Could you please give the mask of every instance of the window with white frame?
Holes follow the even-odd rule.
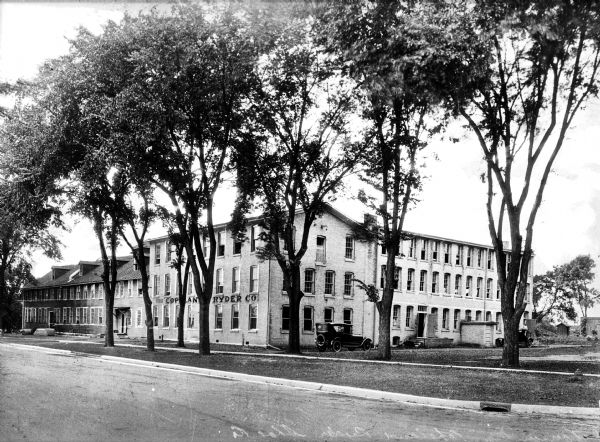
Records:
[[[414,258],[415,256],[415,246],[416,240],[413,238],[411,238],[409,244],[408,257],[410,258]]]
[[[485,320],[488,321],[492,321],[492,313],[489,311],[487,311],[485,315]]]
[[[156,265],[160,265],[161,261],[161,245],[160,243],[156,243],[154,248],[155,256],[154,264]]]
[[[163,318],[162,327],[167,329],[170,325],[170,304],[164,304],[163,307]]]
[[[313,329],[313,307],[311,306],[304,306],[303,311],[303,331],[312,331]]]
[[[502,317],[500,312],[497,312],[496,314],[495,321],[496,319],[496,324],[495,328],[497,332],[501,332],[502,330]]]
[[[250,304],[249,307],[249,330],[256,330],[257,328],[257,305],[255,304]]]
[[[101,282],[98,287],[98,299],[103,299],[104,297],[104,286]]]
[[[142,327],[142,309],[140,308],[139,307],[136,311],[136,319],[135,326],[139,328]]]
[[[471,294],[472,286],[472,276],[467,276],[466,279],[466,285],[465,296],[470,297],[472,293]]]
[[[290,310],[289,305],[282,305],[282,314],[281,319],[282,317],[281,327],[282,331],[289,331],[290,314]]]
[[[237,304],[232,304],[231,307],[231,330],[235,330],[239,329],[239,305]]]
[[[79,286],[76,287],[75,298],[76,300],[80,300],[81,298],[81,287]]]
[[[175,308],[174,323],[174,327],[177,328],[179,327],[179,322],[180,306],[179,304],[175,304]]]
[[[82,314],[82,308],[80,307],[76,307],[75,310],[75,324],[81,324]]]
[[[421,260],[425,260],[427,259],[427,255],[429,243],[427,239],[422,239],[421,241],[420,258]]]
[[[70,308],[68,307],[63,307],[63,324],[70,324],[71,319],[70,316]]]
[[[158,275],[154,275],[153,282],[153,294],[154,296],[158,296],[159,292],[160,280],[160,276]]]
[[[252,265],[254,266],[250,266],[250,291],[251,293],[258,292],[259,288],[259,269],[257,265]]]
[[[81,314],[82,322],[80,323],[85,324],[89,324],[89,310],[87,307],[83,307],[82,310],[82,316]]]
[[[334,295],[335,279],[335,272],[331,270],[327,270],[325,273],[325,277],[324,294],[327,295]]]
[[[434,324],[434,329],[437,330],[438,328],[439,321],[438,314],[438,309],[437,307],[433,307],[432,309],[431,307],[431,314],[430,319]]]
[[[129,297],[133,297],[133,280],[129,280],[128,283],[128,295]]]
[[[354,274],[350,272],[346,272],[344,275],[344,290],[343,292],[344,296],[350,297],[354,295]]]
[[[458,296],[461,296],[462,294],[462,276],[460,275],[455,275],[455,281],[454,294]]]
[[[414,290],[414,269],[408,269],[407,278],[407,283],[406,287],[407,291],[411,291]]]
[[[468,266],[472,266],[473,264],[473,249],[472,247],[468,247],[467,250],[467,258],[466,265]]]
[[[470,309],[467,309],[465,312],[465,320],[467,321],[471,321],[472,319],[472,313]]]
[[[396,267],[394,268],[394,272],[393,289],[395,290],[399,290],[401,286],[401,267]]]
[[[422,292],[426,291],[427,283],[427,271],[425,270],[421,270],[420,272],[419,291]]]
[[[487,269],[491,270],[492,268],[493,270],[494,255],[494,251],[488,249],[487,252]]]
[[[450,273],[446,273],[444,274],[444,278],[443,285],[444,293],[449,294],[451,293],[450,282],[450,277],[451,277]]]
[[[222,329],[223,327],[223,305],[221,304],[215,304],[215,329]]]
[[[250,231],[250,252],[255,252],[256,248],[256,226],[251,226]]]
[[[458,265],[462,265],[463,259],[463,247],[462,245],[458,245],[457,248],[457,252],[455,258],[455,264]]]
[[[194,328],[195,326],[195,316],[194,312],[191,307],[192,306],[188,306],[187,323],[187,328]]]
[[[350,259],[350,260],[354,259],[354,239],[351,235],[347,235],[345,239],[345,259]]]
[[[442,323],[442,329],[447,330],[449,330],[449,314],[450,310],[446,308],[444,310],[443,308]]]
[[[168,296],[167,297],[171,295],[171,283],[170,276],[169,274],[165,274],[164,277],[164,296]]]
[[[484,250],[480,248],[477,251],[477,267],[482,268],[483,266],[483,258]]]
[[[233,243],[233,255],[240,255],[241,253],[242,245],[242,241],[238,238],[234,238]]]
[[[158,327],[159,322],[158,307],[157,305],[153,305],[153,325],[154,327]]]
[[[482,319],[482,312],[479,310],[476,311],[475,320],[477,321],[481,321]]]
[[[333,307],[325,307],[324,310],[324,322],[327,323],[332,323],[334,319],[334,311]]]
[[[407,306],[406,310],[405,321],[405,326],[406,328],[410,328],[412,327],[413,313],[413,306]]]
[[[432,260],[437,262],[438,260],[439,262],[439,242],[437,241],[433,241],[432,244]]]
[[[218,268],[216,272],[216,293],[221,295],[224,291],[223,269],[222,268]]]
[[[240,275],[239,268],[237,267],[233,267],[232,270],[232,293],[238,293],[240,288]]]
[[[326,238],[323,236],[317,236],[316,239],[316,257],[315,261],[321,263],[325,263],[326,261]]]
[[[432,293],[438,293],[439,285],[439,272],[433,272],[432,277]]]
[[[482,294],[482,290],[483,278],[479,277],[477,278],[476,293],[476,297],[479,298],[480,298]]]
[[[401,306],[399,305],[395,305],[393,306],[392,315],[392,326],[396,328],[400,328],[400,324]]]
[[[353,310],[350,308],[345,308],[343,311],[343,323],[346,324],[352,325],[353,321]]]
[[[459,328],[460,316],[460,310],[456,309],[454,311],[454,322],[453,327],[455,330]]]
[[[444,251],[444,262],[445,264],[449,264],[450,262],[451,248],[451,244],[449,243],[444,243],[443,247]]]
[[[491,300],[493,288],[493,281],[490,277],[488,280],[487,278],[486,289],[486,298]]]
[[[225,252],[225,231],[221,231],[217,233],[217,256],[224,256]]]
[[[314,269],[305,269],[304,274],[304,293],[309,294],[314,294],[314,277],[315,273]]]

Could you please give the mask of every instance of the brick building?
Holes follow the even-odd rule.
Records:
[[[448,337],[456,343],[461,342],[461,322],[482,322],[482,330],[492,330],[500,336],[502,329],[493,251],[487,246],[414,233],[414,238],[403,242],[396,260],[396,282],[391,329],[392,343],[398,344],[407,338]],[[312,227],[301,271],[303,297],[300,309],[301,346],[314,345],[314,323],[319,322],[345,322],[353,325],[354,333],[366,336],[376,341],[378,318],[375,306],[356,285],[355,279],[381,287],[386,251],[375,243],[354,239],[353,230],[357,223],[330,206]],[[287,345],[289,329],[289,301],[283,289],[282,273],[276,260],[260,260],[256,252],[261,245],[259,219],[253,218],[248,221],[245,242],[234,239],[224,223],[216,226],[217,240],[214,293],[210,308],[210,324],[211,342],[251,345]],[[101,266],[98,261],[69,266],[53,266],[52,271],[24,289],[25,327],[53,326],[59,331],[103,333],[104,304],[100,280]],[[174,256],[166,236],[148,240],[149,276],[156,338],[176,339],[179,308],[175,271],[170,264]],[[131,337],[144,337],[146,333],[144,307],[139,273],[131,256],[120,260],[114,310],[116,331]],[[190,277],[184,315],[185,339],[198,340],[198,300]],[[296,221],[301,225],[303,221],[301,213]],[[531,301],[531,280],[527,296]],[[530,315],[528,306],[525,319]]]

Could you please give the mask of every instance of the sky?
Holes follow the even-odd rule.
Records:
[[[591,101],[577,116],[551,174],[537,219],[533,244],[536,256],[534,273],[539,274],[568,261],[580,254],[589,254],[597,260],[600,253],[600,124],[600,103]],[[437,139],[428,147],[429,157],[425,171],[427,178],[420,196],[421,202],[409,212],[405,226],[407,230],[460,240],[490,244],[485,208],[486,186],[478,178],[485,169],[480,148],[470,134],[465,134],[457,144]],[[0,81],[13,81],[19,78],[30,79],[34,77],[40,64],[46,59],[66,53],[69,47],[68,38],[73,37],[77,28],[82,25],[94,32],[100,32],[102,24],[109,20],[119,20],[126,10],[133,14],[153,7],[150,2],[40,2],[0,0]],[[71,231],[59,233],[63,243],[63,263],[74,263],[80,260],[97,259],[99,255],[97,244],[90,223],[82,219],[66,218]],[[215,208],[216,220],[227,221],[233,207],[233,191],[229,189],[218,194]],[[360,221],[366,209],[360,203],[347,197],[333,204],[350,217]],[[40,276],[48,271],[53,262],[37,253],[34,257],[33,270],[34,276]],[[162,226],[158,225],[152,229],[153,236],[165,234]],[[357,186],[350,186],[346,194],[350,196],[356,193]],[[163,2],[158,8],[167,10],[171,6]],[[595,285],[600,287],[600,275]],[[600,309],[596,307],[596,314],[600,316]]]

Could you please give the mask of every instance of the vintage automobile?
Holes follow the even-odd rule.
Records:
[[[344,346],[349,350],[353,350],[357,348],[361,348],[366,351],[372,349],[372,340],[361,336],[352,335],[352,325],[341,323],[316,323],[316,334],[315,343],[318,350],[323,351],[329,348],[338,353]]]
[[[518,333],[518,343],[519,347],[531,347],[533,343],[534,339],[532,337],[530,333],[527,329],[521,329]],[[496,347],[502,347],[504,344],[504,338],[496,338],[495,343]]]

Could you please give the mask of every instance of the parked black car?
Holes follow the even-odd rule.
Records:
[[[534,340],[531,335],[527,329],[523,329],[518,332],[518,341],[519,347],[531,347]],[[504,344],[504,338],[496,338],[495,343],[496,347],[502,347]]]
[[[352,334],[352,325],[341,323],[316,323],[316,335],[315,342],[316,346],[319,351],[324,351],[329,348],[336,352],[340,351],[343,346],[351,350],[357,348],[361,348],[366,351],[372,349],[372,340],[362,336],[357,336]]]

